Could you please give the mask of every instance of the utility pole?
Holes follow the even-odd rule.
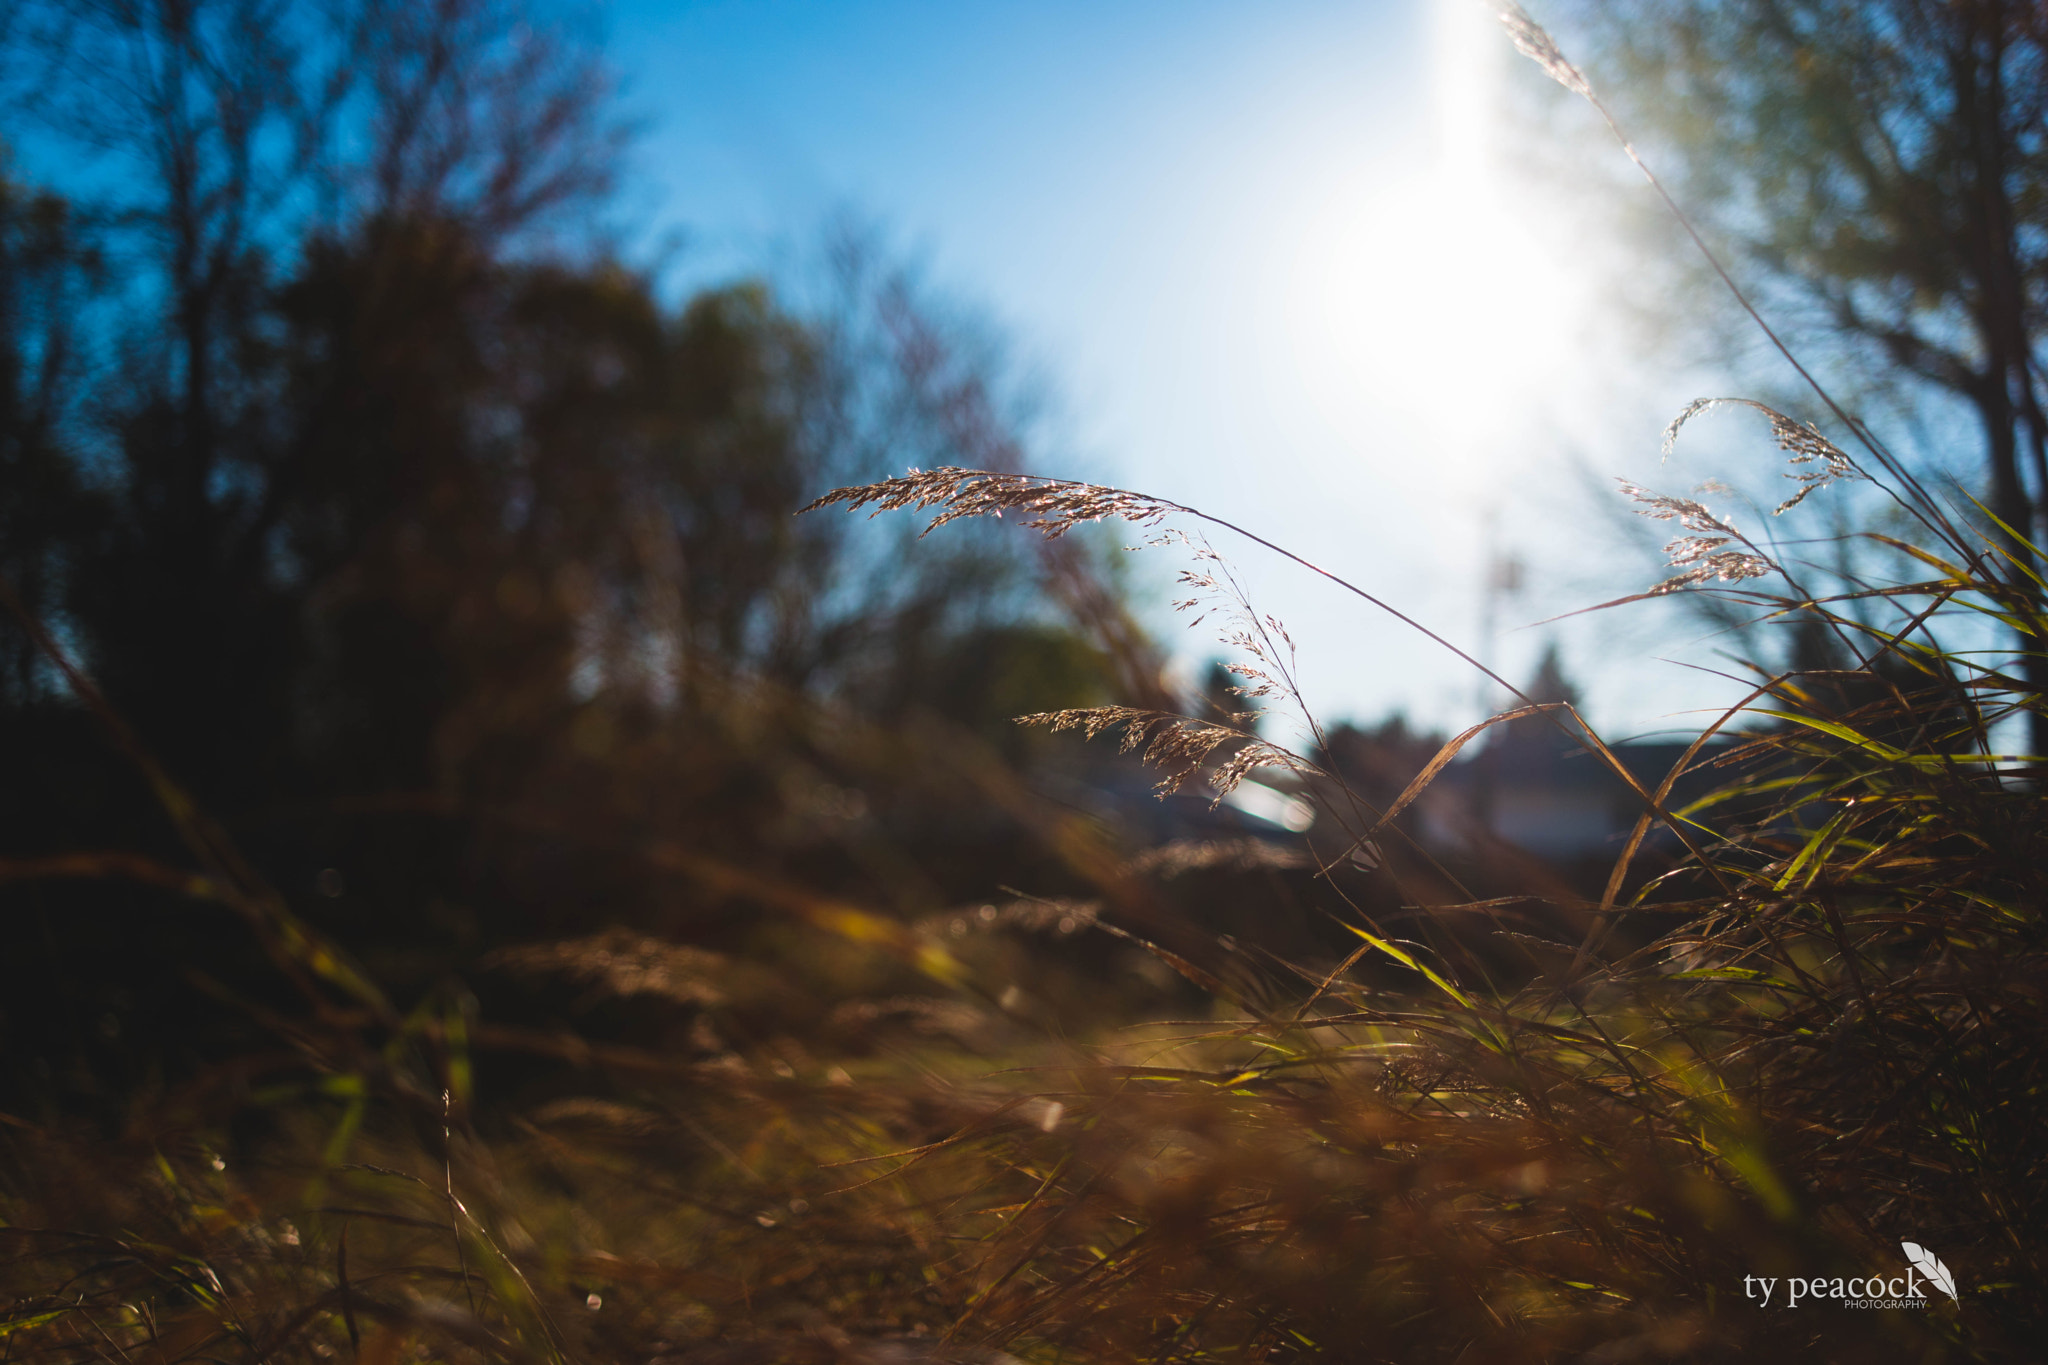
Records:
[[[1478,679],[1481,718],[1495,715],[1505,701],[1492,678],[1500,673],[1498,638],[1504,599],[1521,592],[1525,568],[1519,556],[1499,541],[1499,506],[1489,500],[1483,513],[1479,547],[1481,559],[1478,658],[1487,672]],[[1492,828],[1501,752],[1508,731],[1498,727],[1486,740],[1478,756],[1477,781],[1474,788],[1474,814],[1481,825]]]

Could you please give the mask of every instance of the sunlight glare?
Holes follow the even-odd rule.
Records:
[[[1418,454],[1428,457],[1432,481],[1470,487],[1511,451],[1527,419],[1565,374],[1584,308],[1584,292],[1539,234],[1527,192],[1518,195],[1501,157],[1502,88],[1513,52],[1480,6],[1465,0],[1438,0],[1432,32],[1432,145],[1429,157],[1405,172],[1355,168],[1339,177],[1292,245],[1289,291],[1300,364],[1332,423],[1356,430],[1393,419]]]

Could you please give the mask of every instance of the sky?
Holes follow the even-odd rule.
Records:
[[[1618,552],[1613,515],[1596,509],[1586,471],[1656,482],[1658,429],[1696,390],[1640,361],[1612,318],[1598,230],[1515,166],[1504,90],[1520,57],[1470,0],[1092,0],[619,0],[609,9],[609,48],[644,127],[628,192],[629,210],[681,242],[669,270],[682,287],[778,268],[847,212],[874,224],[938,286],[989,317],[1049,395],[1054,416],[1032,449],[1038,472],[1118,483],[1224,516],[1351,581],[1521,682],[1553,641],[1610,734],[1685,725],[1720,684],[1665,655],[1713,650],[1676,619],[1530,624],[1648,583],[1656,566]],[[1280,617],[1299,646],[1303,688],[1322,717],[1374,721],[1395,711],[1433,728],[1470,724],[1491,695],[1468,664],[1354,596],[1243,542],[1217,535],[1260,611]],[[1188,633],[1169,613],[1173,555],[1147,549],[1138,567],[1150,622],[1190,668],[1222,652],[1206,627]],[[1518,591],[1488,596],[1481,587],[1503,559],[1520,564]]]

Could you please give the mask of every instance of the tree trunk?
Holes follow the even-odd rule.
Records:
[[[2016,234],[2017,213],[2011,184],[2014,150],[2004,67],[2007,51],[2007,9],[1996,3],[1964,19],[1967,27],[1951,63],[1959,117],[1968,143],[1967,172],[1972,180],[1968,202],[1977,290],[1973,317],[1986,357],[1973,394],[1984,427],[1990,479],[1989,506],[2010,531],[2001,537],[2013,562],[2008,578],[2015,592],[2031,603],[2036,621],[2048,618],[2048,609],[2036,574],[2038,561],[2031,544],[2041,503],[2048,504],[2048,484],[2030,497],[2020,467],[2021,422],[2028,423],[2037,463],[2041,460],[2042,422],[2032,383],[2024,276]],[[2020,634],[2020,673],[2035,696],[2048,695],[2048,640]],[[2048,755],[2048,708],[2030,708],[2027,752]]]

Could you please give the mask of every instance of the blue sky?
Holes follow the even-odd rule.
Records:
[[[1615,572],[1573,461],[1640,478],[1661,420],[1693,393],[1682,384],[1619,384],[1584,259],[1591,238],[1501,164],[1499,89],[1517,58],[1473,5],[1458,1],[974,0],[619,0],[609,10],[611,52],[646,123],[627,200],[634,215],[683,237],[673,277],[684,286],[764,269],[801,254],[833,214],[849,210],[875,222],[942,287],[985,310],[1054,395],[1057,418],[1035,453],[1043,472],[1120,482],[1231,517],[1368,587],[1519,678],[1554,637],[1612,725],[1641,729],[1697,700],[1697,682],[1653,663],[1635,629],[1583,624],[1480,638],[1483,535],[1525,562],[1527,589],[1499,613],[1506,627],[1599,599]],[[1240,562],[1260,608],[1283,617],[1302,646],[1303,678],[1319,711],[1370,719],[1397,708],[1430,725],[1466,723],[1482,700],[1470,670],[1349,598],[1250,549],[1217,543]],[[1156,622],[1191,662],[1217,652],[1205,633],[1186,635],[1163,610],[1174,562],[1149,550],[1141,577],[1157,586]]]

